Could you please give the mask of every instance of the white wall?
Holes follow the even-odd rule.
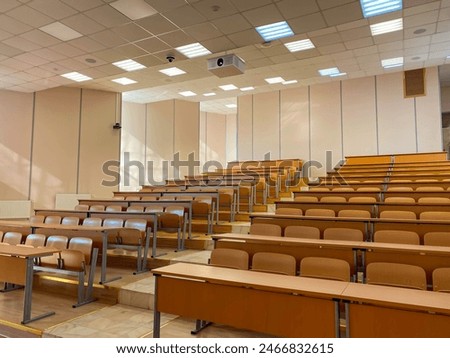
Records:
[[[270,151],[274,159],[293,158],[319,161],[319,170],[311,172],[312,176],[325,174],[327,163],[327,153],[332,159],[328,161],[328,170],[346,156],[353,155],[368,155],[442,151],[442,138],[439,85],[437,68],[427,68],[426,73],[426,96],[405,99],[403,93],[403,73],[399,72],[372,77],[345,80],[261,94],[247,95],[238,98],[238,160],[262,160],[265,152]]]

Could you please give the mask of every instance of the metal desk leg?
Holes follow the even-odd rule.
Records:
[[[120,279],[121,277],[120,276],[114,277],[110,279],[106,279],[107,260],[107,256],[108,236],[108,231],[106,230],[104,231],[103,232],[102,253],[101,274],[101,279],[99,283],[102,284],[116,280]]]
[[[23,317],[22,324],[25,324],[41,319],[55,314],[55,312],[50,312],[31,318],[32,297],[33,277],[34,272],[33,271],[34,264],[33,262],[33,258],[26,258],[26,281],[24,291],[24,300]]]
[[[153,331],[153,338],[160,338],[160,318],[161,314],[158,310],[158,281],[159,275],[155,275],[155,284],[154,305],[154,310]]]

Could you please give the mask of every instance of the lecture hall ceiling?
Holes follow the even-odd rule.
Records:
[[[450,86],[450,7],[450,0],[403,0],[403,10],[364,19],[359,1],[350,0],[90,0],[0,0],[0,89],[24,92],[32,92],[60,86],[76,86],[84,88],[123,92],[126,100],[141,103],[177,98],[202,102],[203,108],[218,112],[236,111],[224,107],[229,99],[247,93],[258,93],[286,88],[426,67],[448,65],[441,67],[442,80]],[[245,74],[222,78],[217,77],[207,70],[207,59],[234,53],[245,61]],[[286,20],[294,35],[265,43],[255,28],[259,26]],[[372,36],[370,25],[403,18],[403,30]],[[191,43],[199,43],[212,54],[189,59],[175,49]],[[284,43],[308,39],[314,44],[314,48],[291,53]],[[131,59],[147,67],[130,73],[119,68],[112,63]],[[60,76],[69,72],[78,72],[93,79],[78,83]],[[403,57],[403,67],[383,68],[381,60]],[[317,70],[336,67],[343,76],[322,78]],[[158,71],[175,66],[186,73],[176,76],[168,76]],[[281,77],[286,81],[298,81],[292,84],[267,84],[265,78]],[[111,81],[124,77],[137,83],[122,85]],[[224,92],[219,86],[233,83],[237,89]],[[190,90],[197,95],[184,97],[178,93]],[[167,59],[168,55],[175,57],[171,64]],[[240,90],[247,87],[255,87],[247,92]],[[206,98],[205,93],[216,93]]]

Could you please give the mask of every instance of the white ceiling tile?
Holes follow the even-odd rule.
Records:
[[[346,47],[341,43],[336,43],[338,44],[334,44],[320,47],[318,50],[322,55],[332,54],[340,52],[346,51]]]
[[[354,0],[317,0],[317,2],[319,6],[322,10],[326,10],[326,9],[338,7],[349,3],[354,2]]]
[[[447,50],[445,51],[449,52],[450,46],[450,41],[446,41],[448,42],[443,42],[431,44],[430,47],[430,52],[442,51]]]
[[[34,66],[28,63],[12,58],[8,58],[8,59],[2,61],[1,64],[2,65],[21,71],[24,70],[34,67]]]
[[[42,48],[31,52],[31,54],[41,57],[50,61],[51,62],[53,62],[61,60],[65,58],[67,58],[67,56],[47,48]]]
[[[270,60],[274,63],[276,64],[285,63],[291,62],[296,60],[296,58],[293,54],[289,53],[287,54],[280,55],[274,56],[270,56]]]
[[[38,80],[40,79],[40,77],[24,72],[16,72],[14,75],[14,77],[18,78],[27,82]]]
[[[215,54],[226,51],[233,50],[237,47],[236,46],[228,37],[223,36],[212,39],[203,41],[202,40],[202,45],[214,54]]]
[[[0,29],[4,30],[12,34],[16,35],[29,31],[33,29],[32,27],[26,24],[12,18],[1,13],[0,18]]]
[[[296,0],[282,0],[277,3],[277,6],[282,15],[287,19],[289,19],[314,13],[318,12],[319,8],[315,0],[304,0],[300,1]]]
[[[429,11],[439,9],[440,3],[440,1],[432,0],[404,0],[403,10],[404,16],[408,16],[413,15],[420,13]]]
[[[106,48],[105,47],[104,45],[100,43],[95,41],[88,37],[82,37],[72,40],[68,41],[67,44],[78,48],[85,52],[94,52],[99,51]]]
[[[341,31],[340,30],[340,35],[343,41],[349,41],[356,40],[361,38],[370,37],[371,35],[370,27],[369,26],[365,26],[356,29],[352,29]]]
[[[15,8],[5,14],[17,20],[27,24],[34,27],[39,27],[55,22],[52,18],[40,12],[35,10],[28,6],[24,5]]]
[[[133,23],[128,24],[113,28],[112,31],[119,35],[124,39],[130,42],[133,42],[145,39],[153,36],[151,33],[145,30],[141,27]]]
[[[30,2],[27,5],[57,20],[59,20],[70,16],[76,14],[76,10],[66,5],[60,1],[56,0],[34,0]]]
[[[24,52],[23,51],[19,49],[8,45],[2,42],[0,44],[0,54],[10,57],[12,57],[20,54]]]
[[[47,47],[50,46],[55,45],[61,42],[61,41],[52,36],[47,34],[40,30],[36,29],[33,30],[22,34],[19,37],[23,38],[27,40],[43,47]]]
[[[361,7],[359,2],[353,2],[340,6],[328,9],[323,12],[323,16],[328,26],[332,26],[342,24],[359,20],[363,19]]]
[[[366,19],[361,19],[359,20],[350,22],[343,24],[341,24],[336,26],[338,31],[344,31],[352,29],[358,29],[367,26],[369,26],[369,21]]]
[[[56,45],[54,45],[49,47],[49,49],[56,52],[68,57],[74,57],[82,55],[84,51],[67,43],[60,43]]]
[[[271,3],[271,0],[244,0],[246,1],[238,0],[230,0],[239,11],[247,11],[245,10],[253,9],[259,7],[264,6]]]
[[[338,43],[342,42],[340,35],[337,33],[333,33],[327,35],[315,37],[311,37],[311,39],[316,46],[317,47],[329,45]]]
[[[89,35],[101,31],[105,29],[102,25],[88,17],[82,14],[77,14],[75,15],[61,20],[61,24],[62,23],[67,26],[84,35]]]
[[[295,34],[299,34],[303,33],[310,32],[325,28],[327,26],[323,17],[320,12],[308,15],[294,18],[289,20],[288,22]]]
[[[16,36],[16,37],[9,38],[2,41],[3,43],[8,45],[19,49],[23,51],[32,51],[37,49],[41,47],[40,46],[32,42],[20,37]]]
[[[67,72],[80,71],[81,71],[89,67],[85,64],[75,60],[75,59],[68,58],[68,59],[61,60],[56,62],[56,64],[63,67],[68,69],[69,71]]]
[[[123,70],[111,64],[106,64],[108,65],[104,65],[96,67],[97,70],[104,73],[108,76],[112,76],[117,75],[123,73]]]
[[[0,29],[0,41],[1,41],[8,38],[13,37],[14,35],[6,31]]]
[[[35,66],[39,66],[49,62],[49,60],[33,54],[29,53],[24,53],[13,58],[27,63],[28,63]]]
[[[110,30],[105,30],[94,34],[90,36],[89,37],[95,41],[104,45],[105,47],[110,48],[126,44],[126,40],[116,35],[117,34]]]
[[[285,20],[274,4],[265,6],[243,12],[242,14],[254,27],[258,26],[265,25],[278,22]]]
[[[183,0],[169,0],[171,1],[163,0],[145,0],[146,2],[156,10],[163,13],[177,8],[186,5],[186,2]]]
[[[449,31],[450,33],[450,20],[445,20],[447,21],[440,21],[437,26],[437,32],[446,32],[448,34]]]
[[[426,54],[429,52],[429,46],[417,46],[419,47],[414,47],[408,48],[403,50],[404,56],[412,57],[417,56],[425,57],[422,59],[426,60],[427,58]]]
[[[450,18],[450,7],[448,7],[440,10],[438,20],[440,21],[449,20]]]
[[[238,12],[237,8],[230,3],[231,2],[223,1],[218,2],[217,0],[203,0],[193,4],[193,7],[201,13],[206,18],[210,20],[231,15]]]
[[[347,41],[344,43],[346,48],[350,50],[362,49],[371,48],[373,44],[374,46],[373,38],[371,37],[368,37],[364,38],[351,41]]]
[[[141,55],[143,55],[147,53],[154,53],[170,49],[170,46],[156,37],[152,37],[138,42],[134,44],[145,51],[145,52],[141,53]],[[137,56],[132,56],[135,57]]]
[[[393,42],[397,41],[401,41],[403,38],[403,31],[398,31],[389,33],[385,34],[379,35],[373,37],[375,43],[377,44]]]
[[[54,76],[54,73],[47,70],[45,70],[39,67],[35,67],[25,70],[25,72],[38,77],[42,79],[43,78],[51,77]]]
[[[421,37],[404,40],[404,46],[405,50],[407,48],[422,46],[426,46],[430,44],[431,42],[431,36],[423,36]]]
[[[164,13],[164,16],[180,28],[181,28],[197,24],[198,23],[205,22],[206,18],[198,11],[192,7],[187,5],[185,6],[176,8],[176,9]]]
[[[191,36],[187,33],[181,30],[177,30],[172,32],[164,34],[158,36],[159,39],[169,46],[174,48],[178,47],[197,42],[194,37]]]
[[[263,41],[262,39],[257,32],[253,29],[248,29],[250,30],[245,30],[237,33],[231,34],[227,36],[237,47],[245,47],[243,46],[251,45],[257,43],[262,43]]]
[[[217,29],[218,28],[211,23],[207,22],[191,26],[184,29],[184,32],[191,36],[194,39],[198,41],[208,40],[209,39],[222,36],[223,34],[222,32]]]
[[[438,20],[439,10],[434,10],[436,11],[432,11],[411,16],[404,17],[403,21],[403,25],[405,29],[413,27],[416,27],[427,24],[434,23]]]
[[[103,5],[87,11],[84,14],[104,26],[108,28],[121,25],[130,22],[130,19],[113,8],[108,5]]]
[[[126,59],[130,59],[148,54],[148,52],[139,47],[131,43],[129,44],[117,47],[115,50],[125,56]]]
[[[6,12],[12,9],[21,5],[21,3],[15,0],[4,0],[0,1],[0,12]]]
[[[396,41],[396,42],[380,44],[378,47],[379,52],[385,52],[390,51],[401,50],[405,47],[404,46],[402,41]]]
[[[103,2],[100,0],[62,0],[64,3],[79,11],[84,11],[103,5]]]
[[[173,31],[179,29],[177,26],[160,14],[157,14],[152,16],[136,21],[136,25],[137,24],[154,35],[157,35]]]
[[[227,34],[238,32],[252,28],[252,25],[240,14],[235,14],[230,16],[229,16],[218,19],[213,20],[212,22],[222,33]]]
[[[413,28],[405,29],[404,32],[404,39],[410,39],[424,37],[430,36],[436,33],[436,25],[437,24],[433,23],[431,24],[419,26],[418,28]]]

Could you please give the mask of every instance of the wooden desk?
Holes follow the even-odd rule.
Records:
[[[340,298],[346,301],[347,326],[347,336],[353,338],[403,338],[450,337],[450,297],[448,293],[444,293],[373,285],[365,285],[354,283],[349,283],[343,292]]]
[[[378,192],[368,191],[361,191],[343,192],[323,191],[325,192],[310,190],[306,191],[292,190],[295,199],[302,196],[312,196],[317,197],[320,202],[321,197],[328,196],[340,196],[346,198],[347,202],[351,197],[370,197],[374,198],[377,202],[382,201],[382,191]]]
[[[287,254],[295,257],[297,262],[297,268],[299,268],[301,260],[306,257],[321,257],[336,258],[344,260],[349,263],[352,275],[354,280],[356,279],[356,274],[359,270],[358,263],[358,250],[361,243],[357,242],[330,240],[324,240],[284,237],[265,236],[259,235],[241,234],[228,233],[212,235],[215,248],[232,248],[246,251],[249,255],[251,260],[254,254],[258,252],[270,252]]]
[[[338,302],[332,300],[343,292],[348,283],[291,276],[284,276],[280,281],[280,275],[186,263],[175,264],[152,270],[155,276],[155,300],[153,336],[157,339],[160,335],[160,313],[164,312],[190,318],[223,324],[282,337],[339,337],[339,315]]]
[[[49,312],[35,317],[31,317],[32,303],[33,271],[34,264],[33,263],[34,259],[39,257],[50,256],[54,253],[61,251],[53,248],[34,248],[10,245],[0,245],[0,281],[24,286],[23,318],[21,323],[24,324],[55,314],[54,312]]]

